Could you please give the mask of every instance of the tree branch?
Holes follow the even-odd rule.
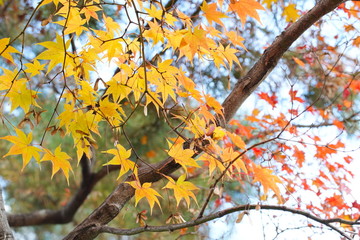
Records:
[[[328,219],[323,219],[316,216],[307,212],[296,209],[290,208],[284,206],[270,205],[240,205],[235,207],[219,211],[200,218],[183,223],[159,226],[147,226],[130,229],[121,229],[105,226],[93,227],[100,233],[109,233],[117,235],[133,235],[138,234],[144,232],[162,232],[178,230],[179,229],[191,227],[199,225],[235,212],[241,211],[245,211],[257,209],[268,210],[275,210],[288,212],[299,215],[303,216],[314,221],[325,225],[331,229],[334,230],[347,239],[352,239],[342,231],[336,227],[331,225],[331,223],[337,223],[351,225],[360,225],[360,221],[350,221],[338,218]]]
[[[343,1],[339,0],[325,0],[319,2],[317,5],[285,30],[278,36],[270,47],[266,49],[263,55],[243,78],[239,79],[233,90],[222,105],[224,109],[224,120],[223,125],[231,119],[242,104],[274,68],[282,56],[296,39],[324,15],[334,10]],[[123,207],[134,195],[134,190],[129,184],[121,183],[104,201],[100,206],[70,233],[64,238],[68,240],[73,239],[94,239],[99,233],[97,228],[108,223],[120,212]],[[142,182],[155,182],[161,179],[161,174],[170,174],[175,171],[180,167],[172,158],[168,158],[161,162],[150,166],[145,166],[139,169],[139,180]]]

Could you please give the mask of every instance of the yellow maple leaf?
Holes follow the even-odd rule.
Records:
[[[175,10],[179,18],[186,27],[192,27],[193,25],[191,18],[191,17],[188,16],[179,10],[177,9]]]
[[[186,175],[187,174],[184,174],[180,176],[176,182],[170,177],[166,176],[166,177],[169,181],[165,187],[162,188],[166,188],[173,189],[174,191],[174,195],[177,202],[177,207],[182,199],[186,199],[185,200],[189,209],[190,205],[190,197],[194,199],[197,204],[197,202],[196,197],[192,191],[200,189],[197,187],[192,183],[188,181],[185,181]]]
[[[254,177],[253,178],[253,182],[260,182],[262,185],[264,189],[264,193],[267,194],[268,190],[270,189],[274,191],[280,203],[281,201],[282,203],[282,198],[281,196],[279,186],[278,188],[277,183],[282,183],[282,181],[276,176],[272,174],[273,170],[265,168],[255,164],[252,164],[252,168]]]
[[[295,22],[300,16],[297,9],[296,8],[296,4],[290,4],[284,8],[284,13],[283,11],[282,16],[284,16],[286,17],[286,21],[289,22]]]
[[[157,9],[154,4],[151,4],[150,8],[145,8],[145,9],[148,13],[150,17],[155,18],[159,20],[162,20],[163,16],[164,13],[162,9]]]
[[[167,24],[173,26],[175,26],[175,22],[176,22],[179,20],[172,15],[174,14],[168,13],[166,11],[165,16],[163,21]]]
[[[5,157],[11,155],[17,155],[21,154],[22,156],[23,162],[22,171],[26,166],[30,161],[33,156],[37,162],[38,161],[39,163],[40,157],[39,152],[42,152],[42,150],[38,148],[31,145],[32,137],[32,132],[31,132],[27,135],[19,129],[15,129],[17,136],[9,136],[1,137],[0,139],[4,139],[14,144],[10,149],[7,154],[6,154],[2,157]]]
[[[21,54],[18,50],[11,46],[8,46],[9,42],[10,42],[10,38],[2,38],[4,39],[0,39],[0,56],[1,56],[8,60],[14,64],[15,64],[13,58],[10,54],[11,53],[16,53]]]
[[[93,5],[94,6],[86,6],[81,9],[80,13],[85,15],[86,22],[89,23],[91,17],[97,20],[99,20],[98,16],[96,12],[99,11],[103,10],[97,6]]]
[[[18,75],[18,71],[19,70],[15,69],[12,71],[8,69],[0,67],[3,71],[3,75],[0,76],[0,91],[3,90],[7,90],[11,88],[13,83],[14,82]]]
[[[139,181],[133,181],[131,182],[126,182],[129,184],[135,189],[135,206],[137,206],[138,202],[143,198],[145,197],[150,205],[151,213],[152,215],[152,210],[155,203],[157,203],[160,208],[161,208],[160,201],[159,203],[158,197],[160,197],[162,198],[160,194],[155,190],[152,188],[151,187],[151,183],[147,182],[146,182],[141,185]]]
[[[223,13],[219,11],[215,10],[217,9],[217,5],[216,3],[208,4],[204,0],[202,7],[201,5],[201,10],[203,11],[206,18],[211,25],[213,21],[219,24],[220,25],[224,26],[223,22],[219,19],[222,18],[227,18],[227,16]]]
[[[87,27],[82,26],[87,22],[85,18],[84,20],[78,8],[70,8],[70,10],[68,13],[68,7],[65,12],[59,12],[56,14],[62,15],[65,19],[55,22],[53,23],[56,23],[60,25],[65,27],[64,35],[65,34],[69,34],[74,33],[78,36],[80,36],[83,31],[88,31]]]
[[[18,107],[22,108],[26,114],[29,111],[30,105],[35,105],[33,106],[41,107],[36,103],[35,99],[37,96],[37,92],[33,90],[28,89],[26,85],[27,81],[27,80],[23,79],[19,79],[15,81],[14,81],[12,86],[11,86],[10,90],[6,96],[8,97],[11,103],[11,111],[12,111]]]
[[[54,3],[55,6],[59,6],[58,5],[60,1],[61,0],[46,0],[42,1],[39,7],[40,7],[47,4],[52,3]]]
[[[160,40],[163,44],[164,40],[164,36],[163,31],[161,27],[158,23],[150,21],[148,21],[149,27],[149,29],[144,31],[143,35],[145,38],[153,40],[154,44],[157,44]]]
[[[26,67],[25,72],[30,73],[31,73],[31,77],[38,75],[44,68],[45,64],[40,64],[40,62],[35,59],[33,63],[28,63],[24,64],[27,68]]]
[[[189,129],[195,136],[195,138],[198,138],[204,136],[206,132],[206,123],[204,119],[199,117],[196,114],[194,118],[188,121]]]
[[[193,167],[200,167],[192,157],[193,157],[195,153],[194,150],[190,149],[183,149],[183,144],[176,143],[171,146],[169,152],[168,150],[168,155],[174,158],[174,160],[182,166],[185,170],[186,171],[188,166]]]
[[[65,50],[69,47],[70,43],[70,40],[67,41],[64,48],[63,40],[61,36],[57,34],[56,35],[56,40],[55,42],[51,41],[42,42],[37,44],[44,46],[48,49],[44,51],[37,56],[36,59],[39,59],[50,60],[49,64],[48,65],[48,69],[47,73],[49,73],[56,65],[65,63],[64,62],[65,54]]]
[[[265,4],[268,9],[271,9],[271,6],[279,0],[263,0],[262,3],[263,4]]]
[[[82,100],[84,105],[88,106],[89,105],[95,105],[96,97],[97,97],[97,93],[98,92],[94,91],[93,85],[92,87],[89,82],[80,80],[78,84],[82,87],[78,90],[78,100]]]
[[[120,170],[119,175],[117,179],[118,179],[130,170],[131,171],[133,171],[137,176],[137,168],[136,164],[132,161],[128,159],[131,155],[131,150],[126,150],[122,145],[118,144],[117,144],[115,149],[111,149],[106,151],[102,151],[102,153],[106,153],[114,155],[114,157],[107,163],[102,165],[105,165],[103,166],[110,165],[120,165]]]
[[[264,8],[261,4],[254,0],[231,0],[230,3],[228,11],[231,11],[236,12],[239,17],[241,21],[242,25],[244,25],[246,21],[246,18],[249,16],[255,19],[260,22],[260,18],[257,12],[257,10],[265,10]]]
[[[52,163],[52,174],[51,178],[61,169],[63,172],[67,180],[68,185],[69,183],[69,170],[73,171],[71,166],[68,160],[72,158],[66,153],[61,151],[61,146],[59,145],[55,150],[54,154],[49,150],[48,149],[44,149],[45,154],[41,160],[41,162],[46,161],[51,161]]]
[[[118,126],[122,121],[123,123],[123,119],[120,114],[124,115],[125,117],[125,113],[119,104],[111,102],[110,102],[108,97],[106,97],[99,102],[99,107],[97,108],[96,109],[102,117],[106,119],[112,126]]]
[[[110,17],[105,15],[106,14],[103,14],[103,18],[106,29],[106,32],[111,32],[111,33],[113,32],[119,34],[120,34],[121,30],[120,24],[117,22],[113,20],[114,19]]]
[[[111,94],[115,102],[119,102],[129,95],[128,94],[131,92],[131,89],[127,86],[116,79],[118,76],[122,78],[123,74],[124,73],[118,73],[118,74],[114,76],[111,80],[106,83],[108,86],[107,90],[106,91],[106,95],[110,95]],[[124,78],[126,77],[125,75]]]
[[[213,132],[212,137],[215,140],[222,140],[226,134],[226,130],[220,127],[216,127]]]
[[[68,130],[69,125],[71,121],[75,118],[74,108],[74,104],[64,104],[64,110],[59,114],[60,115],[56,118],[60,120],[59,127],[60,128],[65,125],[67,130]]]
[[[241,66],[237,56],[235,54],[239,52],[239,51],[235,49],[230,47],[230,45],[229,45],[223,49],[222,53],[227,61],[229,65],[229,68],[231,71],[233,62],[234,62],[239,66]],[[221,47],[222,48],[223,48],[222,44]],[[226,68],[226,65],[225,66]]]

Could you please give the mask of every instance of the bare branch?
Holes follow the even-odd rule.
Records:
[[[144,232],[162,232],[178,230],[179,229],[191,227],[199,225],[235,212],[241,211],[245,211],[257,209],[268,210],[275,210],[289,212],[299,215],[301,215],[314,221],[325,225],[331,229],[337,232],[344,237],[348,239],[352,239],[343,232],[343,231],[336,227],[330,224],[335,223],[351,225],[360,225],[360,221],[349,221],[338,218],[328,219],[323,219],[316,216],[307,212],[296,209],[286,207],[282,206],[272,205],[240,205],[235,207],[219,211],[200,218],[183,223],[179,224],[175,224],[159,226],[147,226],[130,229],[121,229],[105,226],[93,227],[100,233],[109,233],[117,235],[133,235],[138,234]]]

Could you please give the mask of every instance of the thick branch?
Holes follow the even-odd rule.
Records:
[[[234,115],[241,105],[274,68],[282,56],[297,38],[324,15],[334,10],[343,0],[324,0],[319,2],[316,6],[302,17],[296,22],[290,26],[277,37],[272,45],[266,49],[263,55],[243,78],[239,79],[233,90],[223,103],[225,118],[225,122],[228,122]],[[121,183],[98,208],[69,234],[65,239],[93,239],[99,234],[98,229],[112,220],[120,212],[123,207],[134,195],[134,191],[129,184]],[[175,171],[180,167],[171,157],[159,163],[151,166],[145,166],[139,170],[139,179],[143,182],[153,182],[158,181],[161,177],[160,172],[164,174],[169,174]]]
[[[109,233],[117,235],[133,235],[138,234],[144,232],[162,232],[178,230],[179,229],[191,227],[199,225],[235,212],[242,211],[247,211],[256,209],[269,210],[275,210],[288,212],[303,216],[310,219],[314,221],[325,225],[331,229],[337,232],[348,239],[350,239],[346,234],[336,227],[331,225],[330,223],[335,223],[351,225],[360,225],[360,221],[350,221],[338,218],[326,219],[320,218],[314,215],[307,212],[283,206],[271,205],[242,205],[216,212],[200,218],[183,223],[179,224],[175,224],[159,226],[147,226],[130,229],[120,229],[107,226],[103,226],[97,227],[97,231],[101,233]]]

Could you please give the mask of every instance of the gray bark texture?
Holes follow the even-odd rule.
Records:
[[[11,229],[8,223],[8,222],[5,211],[4,202],[2,191],[2,187],[0,187],[0,240],[10,240],[14,239],[14,237]]]

